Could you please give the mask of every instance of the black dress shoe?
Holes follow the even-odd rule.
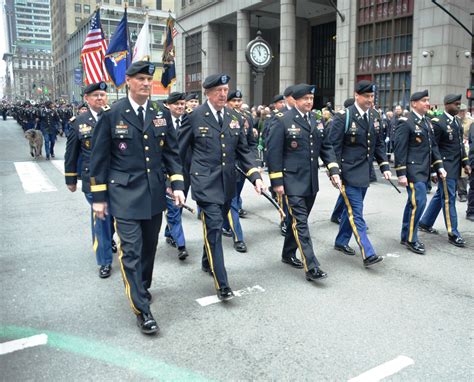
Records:
[[[285,222],[282,222],[280,225],[280,231],[281,235],[285,237],[287,233],[287,227]]]
[[[419,229],[424,232],[432,234],[438,234],[438,231],[432,227],[428,226],[424,224],[420,223],[419,225]]]
[[[305,273],[306,280],[309,281],[314,281],[320,279],[327,278],[327,273],[322,270],[319,268],[314,268]]]
[[[282,262],[291,266],[299,269],[303,268],[303,264],[300,260],[293,256],[294,257],[282,257]]]
[[[101,266],[99,270],[99,277],[102,278],[108,278],[111,274],[111,270],[112,268],[110,264],[109,265]]]
[[[166,237],[166,243],[167,243],[173,247],[177,247],[177,245],[175,241],[172,237]]]
[[[234,247],[236,251],[243,253],[247,252],[247,248],[246,244],[242,241],[236,241],[238,242],[234,242]]]
[[[375,264],[383,261],[383,257],[381,256],[373,255],[363,260],[363,264],[365,267],[369,267]]]
[[[159,332],[159,328],[156,322],[151,313],[140,313],[137,317],[137,324],[143,334],[155,334]]]
[[[248,213],[243,209],[239,209],[238,212],[239,217],[241,218],[245,218]]]
[[[222,301],[226,301],[231,300],[234,296],[234,294],[230,287],[225,287],[217,290],[217,295],[218,299]]]
[[[111,246],[112,252],[115,253],[117,252],[117,245],[115,241],[115,240],[112,239]]]
[[[458,247],[465,247],[466,242],[465,241],[461,236],[453,235],[449,235],[448,238],[449,242],[454,245]]]
[[[208,267],[202,266],[201,268],[203,272],[207,273],[209,276],[213,277],[213,274],[210,268]]]
[[[467,197],[464,195],[459,195],[458,198],[460,202],[465,202],[467,201]]]
[[[178,259],[182,261],[183,261],[188,257],[188,253],[185,247],[183,246],[178,248]]]
[[[233,236],[232,231],[233,230],[229,229],[228,230],[224,228],[222,228],[222,235],[227,237],[231,237]]]
[[[418,242],[419,246],[423,248],[424,250],[425,246],[424,243],[419,241]],[[400,243],[401,244],[406,246],[407,245],[407,241],[401,240]]]
[[[334,217],[332,215],[330,220],[331,222],[339,225],[341,221],[341,218],[339,217]]]
[[[335,249],[338,251],[343,252],[344,254],[352,256],[355,255],[355,250],[353,249],[348,245],[335,245],[334,248]]]
[[[406,241],[405,244],[406,247],[411,251],[417,254],[425,255],[425,248],[423,244],[419,242],[410,242]]]

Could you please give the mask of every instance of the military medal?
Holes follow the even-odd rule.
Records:
[[[234,119],[230,122],[229,127],[231,129],[235,129],[240,127],[239,121]]]
[[[451,127],[451,126],[448,125],[447,128],[448,138],[450,141],[453,140],[453,131]]]

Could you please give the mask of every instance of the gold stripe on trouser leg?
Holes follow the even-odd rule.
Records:
[[[443,187],[444,195],[445,200],[444,201],[445,214],[446,220],[446,224],[449,236],[450,235],[452,234],[452,228],[450,216],[449,196],[448,193],[447,181],[446,178],[442,178]]]
[[[220,289],[219,284],[214,271],[214,267],[213,263],[212,254],[211,248],[207,238],[207,230],[205,220],[205,215],[203,210],[201,208],[201,220],[203,224],[203,229],[204,241],[206,250],[206,254],[208,259],[211,270],[213,276],[216,289]]]
[[[292,221],[292,228],[295,239],[303,261],[304,267],[305,272],[308,272],[307,264],[306,263],[306,259],[300,242],[298,234],[296,225],[297,223],[295,217],[294,217],[292,209],[289,203],[288,198],[289,197],[285,196],[288,208],[289,214],[291,215]]]
[[[344,184],[341,188],[341,195],[342,195],[347,208],[348,216],[349,221],[353,232],[360,249],[361,249],[361,252],[363,259],[366,259],[365,250],[364,246],[362,244],[354,219],[352,207],[345,191],[345,187]]]
[[[417,208],[416,200],[414,183],[410,182],[409,184],[410,188],[412,191],[411,201],[413,208],[411,212],[411,214],[409,228],[408,242],[412,242],[414,230],[414,223],[415,215]]]
[[[116,220],[114,218],[114,225],[115,231],[117,234],[118,259],[120,264],[122,276],[124,281],[126,294],[128,299],[129,299],[130,305],[133,311],[138,316],[141,312],[136,308],[134,304],[131,296],[130,285],[126,276],[122,260],[123,254],[123,252],[121,248],[121,243],[120,236],[118,231],[117,224]]]
[[[96,253],[98,246],[99,245],[97,236],[96,231],[96,214],[97,213],[93,212],[93,232],[94,238],[93,247],[94,255],[96,255]]]
[[[233,234],[234,237],[237,238],[237,235],[235,230],[233,221],[231,211],[230,209],[228,213],[228,218],[230,229],[232,230]]]

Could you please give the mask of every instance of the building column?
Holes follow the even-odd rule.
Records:
[[[245,103],[250,103],[250,86],[251,70],[245,56],[246,47],[250,39],[250,20],[249,13],[238,10],[237,13],[237,47],[236,70],[236,88],[242,91]]]
[[[280,3],[280,66],[280,94],[287,87],[295,84],[296,43],[296,0],[281,0]]]
[[[204,25],[202,31],[202,48],[206,53],[206,55],[203,55],[202,68],[202,83],[204,80],[208,75],[219,73],[219,57],[218,52],[219,48],[218,31],[218,26],[209,23]]]

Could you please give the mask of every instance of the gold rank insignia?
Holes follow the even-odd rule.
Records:
[[[160,140],[160,146],[162,147],[164,144],[164,140]]]
[[[109,105],[106,105],[102,107],[102,110],[105,111],[109,111],[111,109]]]
[[[90,149],[91,144],[90,140],[86,140],[85,143],[85,147],[88,149]]]

